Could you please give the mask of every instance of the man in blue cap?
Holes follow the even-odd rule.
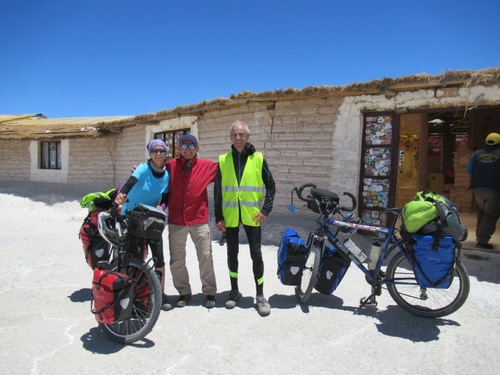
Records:
[[[213,182],[217,168],[217,163],[204,159],[198,158],[199,144],[195,136],[191,134],[185,134],[179,138],[177,143],[180,156],[167,162],[166,167],[170,175],[170,190],[168,200],[169,213],[168,217],[170,260],[170,269],[172,274],[174,286],[180,294],[176,307],[183,307],[191,301],[192,294],[186,262],[186,242],[189,233],[196,249],[202,286],[202,291],[205,296],[204,304],[208,308],[215,307],[216,282],[212,254],[212,247],[208,222],[208,201],[207,186]]]

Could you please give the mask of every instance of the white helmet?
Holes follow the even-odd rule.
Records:
[[[102,237],[113,246],[118,247],[122,244],[125,239],[125,236],[120,236],[118,231],[115,227],[115,221],[108,212],[100,212],[98,216],[98,230]]]

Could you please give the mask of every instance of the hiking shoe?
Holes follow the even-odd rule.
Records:
[[[488,243],[482,243],[478,242],[477,245],[478,249],[479,248],[490,250],[493,250],[494,248],[492,244]]]
[[[225,307],[228,309],[230,309],[234,308],[237,304],[241,296],[241,295],[238,290],[231,290],[229,294],[228,298],[225,303]]]
[[[216,300],[214,296],[212,295],[207,295],[206,298],[205,303],[205,307],[211,309],[209,308],[214,308],[216,305]]]
[[[162,310],[167,311],[172,310],[173,308],[172,304],[170,303],[166,294],[163,294],[162,297]]]
[[[191,301],[192,297],[192,295],[191,294],[187,294],[185,295],[180,295],[176,305],[178,307],[185,307]]]
[[[262,295],[257,295],[256,299],[257,309],[258,313],[262,316],[267,316],[271,313],[270,312],[271,309],[269,304],[265,297]]]

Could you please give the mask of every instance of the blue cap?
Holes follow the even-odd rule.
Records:
[[[196,147],[198,146],[198,142],[195,136],[191,134],[185,134],[179,138],[179,145],[182,145],[184,142],[189,141],[193,143]]]

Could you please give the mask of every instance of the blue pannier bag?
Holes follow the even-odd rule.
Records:
[[[434,237],[430,235],[412,234],[412,245],[414,256],[414,270],[419,286],[427,288],[448,288],[451,284],[456,256],[457,256],[456,243],[453,237],[449,236],[443,236],[440,238],[437,250],[433,250]]]
[[[325,251],[325,255],[321,258],[319,270],[319,276],[314,288],[320,293],[329,295],[333,293],[341,282],[351,263],[351,260],[335,249],[330,247]]]
[[[283,232],[278,250],[277,257],[278,266],[277,273],[280,280],[284,285],[292,285],[296,286],[300,284],[303,269],[305,264],[306,256],[308,251],[304,241],[294,229],[288,228]]]

